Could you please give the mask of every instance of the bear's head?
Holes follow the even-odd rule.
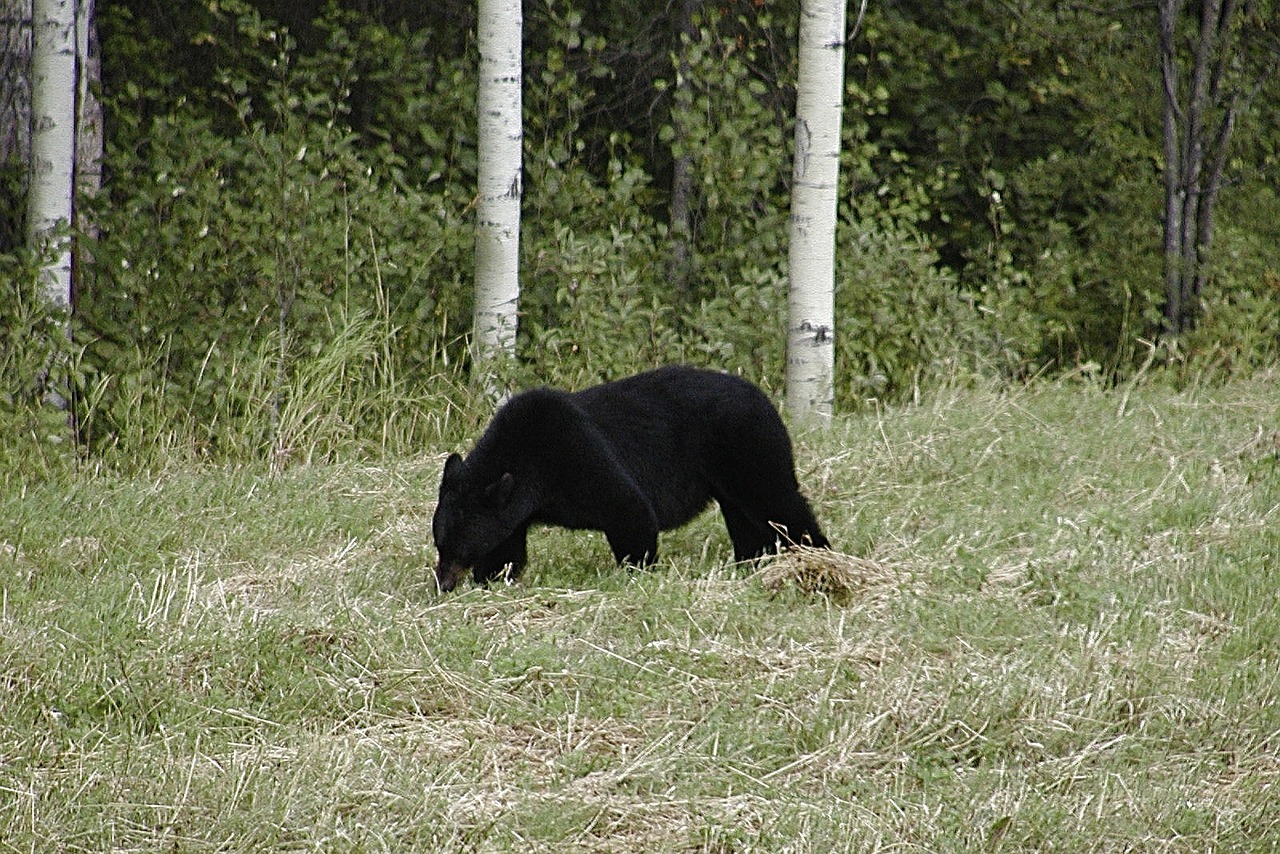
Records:
[[[477,583],[486,583],[501,574],[503,568],[483,560],[503,544],[527,518],[527,513],[521,513],[516,477],[510,470],[494,475],[478,471],[459,455],[455,453],[446,458],[432,528],[439,559],[435,574],[440,591],[447,592],[455,588],[470,568]]]

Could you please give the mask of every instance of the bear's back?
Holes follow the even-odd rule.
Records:
[[[660,368],[585,389],[570,396],[592,419],[606,422],[630,419],[642,422],[654,419],[711,422],[759,415],[764,410],[772,410],[772,405],[759,389],[745,380],[729,374],[683,365],[674,365]]]
[[[781,465],[791,466],[790,442],[778,413],[766,396],[751,383],[732,375],[685,366],[669,366],[573,393],[573,398],[647,495],[654,497],[661,516],[686,517],[704,506],[724,472],[754,466],[764,448],[782,455]]]

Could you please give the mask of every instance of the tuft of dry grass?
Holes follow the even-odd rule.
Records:
[[[901,567],[877,560],[858,557],[834,550],[795,545],[767,558],[750,578],[775,594],[787,588],[794,588],[805,594],[824,596],[840,606],[863,600],[873,600],[892,594],[905,582],[910,581],[911,574]]]

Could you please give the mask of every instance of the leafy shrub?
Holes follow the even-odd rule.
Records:
[[[64,400],[70,399],[75,357],[66,334],[66,315],[50,310],[40,290],[41,267],[47,259],[23,249],[0,255],[0,364],[0,472],[19,471],[29,473],[47,470],[68,457],[68,413],[49,403],[50,393]]]
[[[960,296],[955,277],[938,266],[937,257],[924,238],[909,225],[889,225],[873,220],[854,219],[848,213],[840,225],[837,247],[836,318],[837,401],[849,409],[868,398],[896,401],[918,389],[922,383],[953,377],[974,367],[973,359],[984,337],[973,305]]]
[[[551,304],[537,305],[525,317],[523,356],[540,381],[577,386],[598,382],[669,360],[675,355],[675,307],[647,284],[656,254],[646,234],[615,229],[604,237],[595,232],[580,238],[567,226],[561,225],[551,245],[540,247],[538,266],[532,270],[535,296],[554,288]]]
[[[462,204],[445,192],[428,193],[403,180],[398,157],[387,145],[361,151],[346,118],[358,47],[336,23],[325,51],[301,57],[287,34],[249,16],[235,25],[246,42],[244,63],[221,73],[216,94],[224,112],[212,113],[196,101],[177,100],[168,111],[142,119],[114,138],[107,157],[111,174],[131,176],[128,185],[118,180],[95,212],[103,235],[94,249],[100,275],[80,296],[78,308],[92,337],[85,352],[89,384],[96,389],[91,423],[95,440],[128,437],[132,442],[167,428],[186,434],[185,441],[205,453],[251,445],[261,449],[293,445],[288,436],[260,442],[264,428],[281,430],[301,378],[330,358],[344,325],[333,318],[381,317],[390,377],[430,376],[447,358],[440,350],[459,338],[467,316],[463,272],[471,232],[462,225]]]
[[[670,145],[672,157],[687,156],[692,176],[690,269],[687,285],[690,309],[701,304],[701,312],[731,294],[738,294],[747,283],[766,285],[785,269],[791,163],[790,110],[792,79],[770,79],[773,17],[765,11],[753,17],[727,15],[727,10],[705,6],[697,36],[683,45],[684,70],[677,57],[673,74],[685,84],[673,87],[670,123],[659,129],[659,140]],[[660,89],[670,85],[660,80]]]
[[[68,357],[67,344],[64,329],[65,315],[49,310],[40,289],[41,270],[45,260],[24,248],[0,255],[0,329],[5,331],[0,338],[0,407],[11,409],[40,403],[46,391],[46,377],[53,362]],[[57,389],[65,397],[67,388]]]
[[[1216,233],[1211,279],[1203,298],[1203,315],[1200,324],[1181,343],[1186,355],[1197,370],[1210,366],[1226,371],[1248,371],[1273,364],[1280,358],[1280,195],[1273,187],[1263,187],[1248,194],[1234,197],[1227,203],[1228,213],[1236,214]],[[1249,223],[1248,229],[1232,223],[1242,218]]]

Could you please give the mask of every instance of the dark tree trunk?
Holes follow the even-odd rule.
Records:
[[[0,252],[8,251],[23,245],[26,239],[24,216],[25,209],[25,178],[30,158],[32,15],[31,0],[0,0],[0,182]]]
[[[1218,196],[1224,184],[1228,152],[1238,118],[1258,89],[1245,93],[1242,80],[1256,76],[1255,87],[1275,68],[1274,60],[1255,75],[1232,73],[1247,51],[1247,41],[1258,34],[1254,0],[1203,0],[1198,23],[1184,62],[1179,57],[1179,22],[1186,0],[1157,0],[1163,93],[1164,219],[1164,334],[1172,339],[1193,328],[1201,313],[1201,300],[1207,280]]]
[[[1176,50],[1176,19],[1183,0],[1161,0],[1159,7],[1159,23],[1162,77],[1164,98],[1163,121],[1164,188],[1165,194],[1163,256],[1165,303],[1164,313],[1166,334],[1177,335],[1181,326],[1183,289],[1181,257],[1182,213],[1183,209],[1181,175],[1182,171],[1179,140],[1180,116],[1178,90],[1178,68]]]
[[[692,225],[693,165],[688,148],[682,113],[689,101],[691,69],[688,59],[689,47],[698,36],[694,20],[703,0],[681,0],[677,25],[677,74],[672,113],[673,145],[675,149],[670,197],[671,250],[670,275],[673,284],[681,293],[689,290],[692,268]]]

